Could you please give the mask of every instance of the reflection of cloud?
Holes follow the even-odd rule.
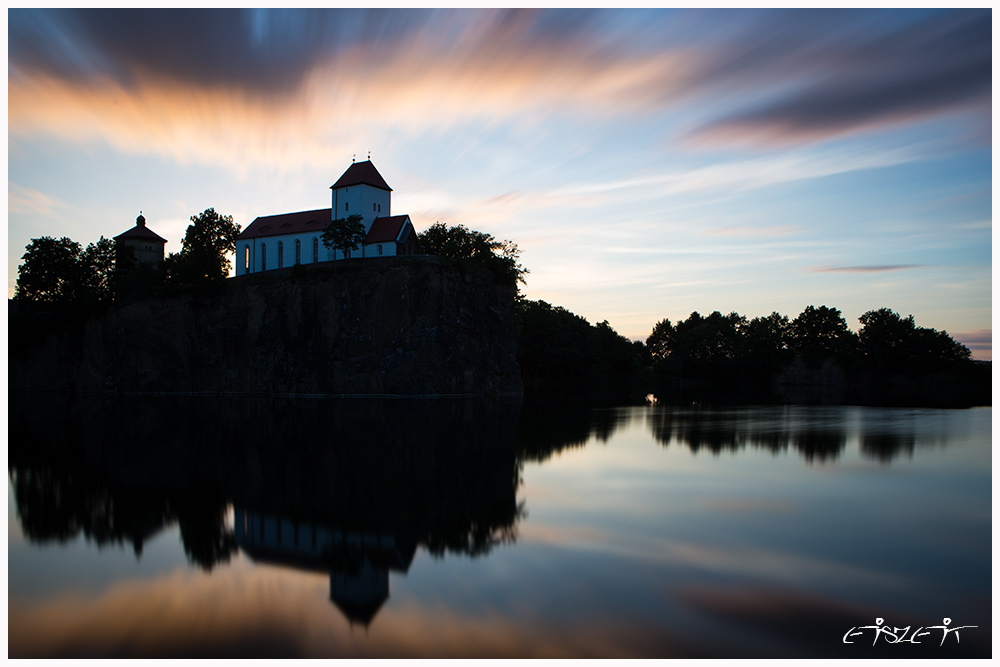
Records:
[[[609,621],[605,615],[593,620],[581,615],[565,625],[526,611],[516,615],[492,609],[487,602],[477,603],[473,613],[436,602],[421,604],[411,598],[389,602],[364,636],[354,631],[330,602],[327,577],[280,568],[250,566],[243,560],[207,575],[182,570],[153,581],[127,581],[93,594],[71,593],[35,602],[10,600],[9,657],[274,657],[536,657],[666,657],[691,653],[690,643],[665,631],[657,621]]]
[[[708,501],[709,508],[729,512],[766,513],[789,514],[797,513],[801,510],[796,504],[784,500],[751,498],[719,498]]]
[[[916,629],[940,623],[939,618],[917,617],[911,611],[846,603],[832,598],[775,588],[689,586],[679,593],[679,598],[696,610],[751,631],[760,639],[769,638],[775,643],[767,653],[768,657],[852,658],[865,657],[907,658],[990,656],[988,633],[974,635],[972,629],[955,642],[951,637],[947,648],[940,646],[941,631],[933,631],[934,637],[922,636],[914,643],[890,644],[885,636],[877,645],[873,645],[874,632],[870,629],[852,638],[853,642],[845,645],[843,637],[854,628],[873,624],[877,618],[884,618],[887,627],[898,628],[900,633],[906,628]],[[913,634],[908,631],[905,637],[912,638]]]

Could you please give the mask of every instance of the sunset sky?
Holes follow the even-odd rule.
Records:
[[[419,232],[440,220],[516,241],[529,273],[525,296],[558,305],[634,339],[646,339],[656,321],[734,310],[750,318],[776,311],[793,318],[809,305],[838,307],[854,331],[861,313],[883,306],[915,318],[917,325],[948,331],[981,358],[991,358],[991,60],[991,10],[796,11],[164,10],[55,11],[8,10],[8,294],[12,295],[21,256],[30,238],[67,236],[85,245],[130,229],[140,212],[176,253],[190,217],[212,206],[245,227],[257,216],[330,207],[330,187],[356,157],[371,159],[393,190],[392,213],[408,213]]]

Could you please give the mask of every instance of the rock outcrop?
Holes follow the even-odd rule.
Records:
[[[118,305],[73,326],[59,326],[16,350],[11,342],[8,383],[10,391],[112,392],[121,393],[228,393],[362,395],[474,395],[521,393],[512,305],[515,290],[498,286],[488,272],[437,256],[361,259],[296,267],[231,279],[204,289]]]

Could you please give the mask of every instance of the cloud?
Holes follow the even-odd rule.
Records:
[[[992,329],[981,329],[973,331],[951,334],[952,338],[968,347],[973,353],[974,358],[981,359],[991,359],[992,343]]]
[[[36,190],[16,185],[10,183],[8,197],[8,213],[33,214],[45,216],[51,215],[57,208],[66,208],[66,203]]]
[[[713,236],[751,237],[756,238],[772,238],[785,237],[795,235],[801,232],[801,227],[794,225],[768,226],[760,227],[739,225],[741,226],[730,226],[717,228],[703,232],[704,235]]]
[[[726,115],[695,130],[694,140],[710,143],[750,142],[755,143],[805,143],[880,126],[905,123],[973,107],[977,115],[991,114],[992,50],[991,14],[989,10],[966,10],[953,12],[932,12],[911,21],[911,14],[840,12],[783,12],[772,15],[769,22],[748,33],[717,57],[718,64],[703,73],[711,80],[741,79],[744,86],[758,83],[775,91],[762,100],[754,99],[750,107]],[[755,40],[747,46],[747,36]]]
[[[165,155],[181,163],[199,162],[243,170],[254,167],[325,166],[368,137],[421,136],[434,131],[475,135],[501,124],[516,124],[520,133],[543,132],[548,119],[587,119],[585,126],[614,134],[630,119],[650,119],[665,137],[686,121],[695,141],[809,141],[884,124],[907,122],[970,107],[989,112],[991,59],[990,12],[669,12],[529,10],[12,10],[9,14],[9,136],[49,135],[78,142],[102,141],[131,153]],[[674,183],[678,191],[699,187],[697,170]],[[767,180],[767,172],[748,172],[738,180],[751,185]],[[644,185],[644,179],[631,179],[618,186]]]
[[[811,272],[818,273],[824,273],[828,272],[835,273],[877,273],[895,271],[899,271],[925,267],[927,265],[913,264],[903,264],[901,265],[869,265],[816,267],[808,270]]]
[[[572,185],[562,188],[552,194],[566,196],[592,195],[633,188],[644,188],[649,193],[665,195],[710,190],[732,191],[749,190],[796,181],[819,178],[852,171],[881,168],[906,163],[920,159],[921,151],[909,149],[868,151],[830,151],[814,153],[793,152],[743,159],[734,159],[701,167],[672,171],[663,174],[597,183]]]
[[[516,117],[524,128],[554,112],[611,114],[648,105],[651,83],[662,89],[682,68],[670,55],[627,53],[619,45],[601,46],[581,36],[593,22],[589,13],[535,12],[351,12],[111,11],[49,12],[16,10],[11,12],[9,78],[9,133],[12,137],[46,135],[77,142],[102,141],[129,153],[165,155],[183,164],[197,162],[245,170],[254,166],[327,166],[335,156],[351,152],[346,144],[366,136],[421,135],[436,128],[454,130],[459,124],[504,122]]]

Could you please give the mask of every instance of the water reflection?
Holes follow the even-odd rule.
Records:
[[[963,622],[989,626],[988,593],[978,592],[989,574],[988,446],[958,447],[965,427],[983,442],[982,412],[974,423],[939,411],[774,406],[759,408],[608,407],[488,401],[273,400],[152,398],[95,400],[45,398],[10,402],[9,484],[18,523],[30,546],[11,539],[11,654],[39,656],[494,656],[867,656],[859,648],[822,643],[878,616],[925,625],[947,612]],[[986,632],[962,637],[961,650],[989,655]],[[97,555],[82,540],[122,551]]]
[[[299,569],[330,573],[330,599],[351,623],[368,626],[389,596],[389,569],[406,574],[418,548],[413,538],[395,534],[344,530],[338,527],[254,511],[237,506],[234,511],[235,541],[253,561],[293,567]]]
[[[655,408],[650,411],[648,423],[655,440],[665,447],[675,444],[687,447],[693,452],[706,451],[717,455],[724,452],[735,452],[748,447],[764,450],[776,454],[790,449],[797,452],[809,463],[827,463],[835,461],[844,454],[848,441],[848,426],[854,422],[844,420],[844,413],[853,414],[860,432],[860,455],[886,464],[901,456],[912,457],[917,441],[914,412],[890,408],[838,408],[779,406],[735,409],[707,409]],[[926,442],[948,442],[932,430],[920,433]],[[940,426],[932,421],[923,428]]]
[[[53,542],[67,543],[81,535],[100,546],[131,546],[137,559],[142,556],[144,544],[170,525],[178,524],[184,549],[191,563],[210,571],[216,564],[227,562],[237,548],[231,529],[225,525],[226,501],[220,497],[179,489],[167,492],[110,484],[93,471],[35,463],[22,464],[11,456],[9,473],[22,531],[29,540],[41,544]]]
[[[35,542],[68,541],[80,535],[99,545],[130,545],[139,559],[149,538],[176,522],[189,561],[206,570],[228,561],[238,548],[254,559],[331,572],[331,597],[352,621],[370,623],[377,589],[387,594],[387,569],[406,572],[418,544],[433,555],[456,553],[474,557],[516,540],[516,525],[524,510],[515,499],[520,478],[515,453],[515,432],[520,406],[518,401],[465,401],[281,400],[262,402],[221,399],[62,400],[58,406],[61,420],[43,418],[53,403],[23,401],[11,410],[9,475],[24,536]],[[224,520],[230,501],[235,507],[235,529]]]

